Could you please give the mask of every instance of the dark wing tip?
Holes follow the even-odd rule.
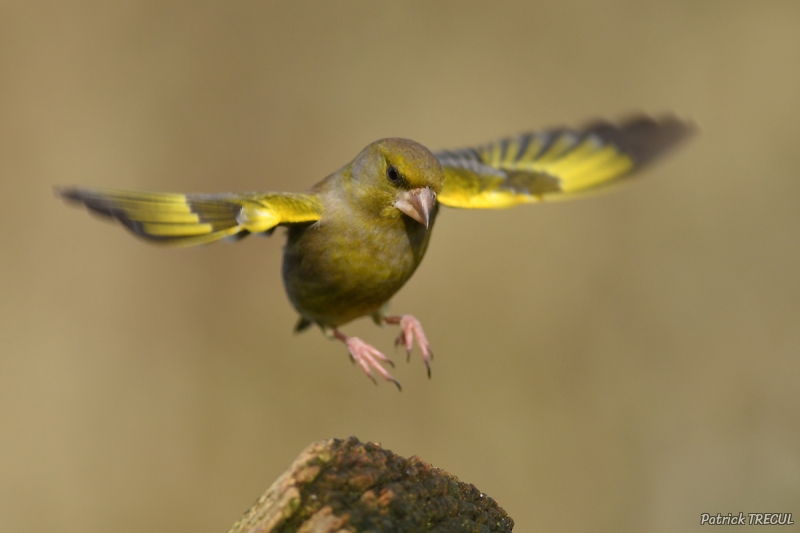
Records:
[[[84,204],[88,206],[90,202],[95,201],[95,202],[102,197],[98,194],[90,189],[71,186],[54,186],[53,189],[55,195],[65,201],[71,203],[75,203]]]
[[[665,154],[687,140],[700,130],[693,121],[680,119],[670,114],[655,118],[642,114],[631,116],[626,120],[616,124],[604,121],[595,122],[587,127],[586,132],[595,134],[604,141],[615,145],[624,152],[632,156],[638,166],[646,165]]]
[[[67,201],[74,202],[82,202],[81,195],[79,189],[75,187],[67,186],[53,186],[53,192],[55,196]]]
[[[93,213],[122,219],[123,211],[119,209],[111,198],[96,191],[91,189],[78,187],[63,187],[55,186],[54,191],[57,196],[69,203],[84,205]]]

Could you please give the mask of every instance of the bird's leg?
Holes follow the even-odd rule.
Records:
[[[340,332],[338,329],[334,329],[332,333],[335,338],[345,343],[349,352],[352,361],[356,362],[373,382],[377,384],[372,371],[373,367],[385,380],[393,382],[402,391],[400,383],[383,367],[378,361],[387,363],[393,367],[393,362],[371,345],[356,337],[349,337]]]
[[[384,323],[395,325],[400,324],[401,331],[395,342],[396,346],[402,344],[406,349],[409,361],[415,337],[422,354],[423,360],[426,366],[429,379],[431,375],[430,364],[433,354],[422,327],[419,321],[411,315],[397,315],[383,317]]]

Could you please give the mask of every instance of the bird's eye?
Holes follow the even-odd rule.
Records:
[[[389,165],[387,169],[387,177],[391,183],[396,183],[400,181],[400,174],[398,170],[393,165]]]

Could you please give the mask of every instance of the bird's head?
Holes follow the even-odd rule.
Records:
[[[436,198],[444,183],[444,175],[441,165],[432,153],[422,145],[411,140],[396,138],[390,138],[376,141],[367,146],[351,164],[351,190],[358,198],[359,203],[374,212],[378,212],[381,217],[393,219],[406,215],[429,228],[436,209]]]

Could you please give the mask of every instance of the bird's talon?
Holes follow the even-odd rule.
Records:
[[[390,381],[400,388],[399,382],[379,363],[384,362],[394,367],[394,363],[383,354],[375,348],[356,337],[348,337],[335,329],[334,336],[346,344],[351,361],[358,364],[367,376],[377,385],[377,381],[373,373],[373,370],[377,371],[384,380]]]
[[[423,360],[427,368],[429,379],[431,374],[430,369],[430,362],[432,359],[432,351],[419,321],[411,315],[401,315],[397,316],[391,316],[383,318],[386,324],[396,324],[401,326],[401,332],[395,340],[395,346],[403,345],[406,349],[407,355],[407,360],[409,362],[415,340],[421,352]]]

